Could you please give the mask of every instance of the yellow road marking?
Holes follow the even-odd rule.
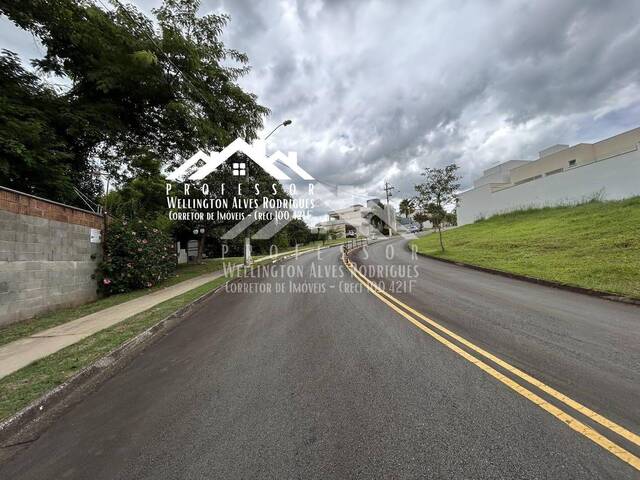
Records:
[[[557,418],[575,431],[581,434],[633,467],[640,471],[640,458],[634,455],[611,441],[595,430],[576,419],[542,398],[456,345],[414,318],[401,308],[384,297],[381,293],[401,304],[398,300],[383,291],[353,267],[350,261],[343,256],[343,262],[358,281],[364,285],[372,294],[424,332],[507,386]],[[458,336],[440,326],[441,330],[475,351],[483,350]],[[437,326],[433,321],[416,312],[416,315]],[[617,425],[594,412],[594,414],[612,424]],[[500,359],[502,364],[510,365]],[[567,397],[557,392],[561,396],[569,400]],[[521,371],[510,366],[514,371]],[[498,359],[487,352],[486,353],[494,358]],[[581,405],[575,401],[575,405]],[[582,407],[590,412],[591,410]],[[554,391],[551,387],[546,387]],[[406,308],[415,311],[409,307]],[[619,426],[622,430],[627,431]]]
[[[464,345],[499,365],[503,368],[533,385],[594,421],[598,423],[640,447],[640,436],[628,430],[549,386],[542,382],[472,343],[407,305],[378,287],[360,272],[356,269],[354,269],[358,276],[376,287],[380,293],[403,308]]]

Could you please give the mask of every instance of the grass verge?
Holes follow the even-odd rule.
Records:
[[[84,339],[77,343],[39,360],[5,377],[0,380],[0,421],[14,414],[44,394],[67,380],[85,367],[181,308],[226,282],[228,278],[222,277],[161,303],[120,323]]]
[[[413,241],[421,253],[489,268],[640,299],[640,196],[622,201],[606,202],[592,202],[576,206],[535,209],[500,215],[444,232],[445,253],[440,251],[437,234],[429,235]]]

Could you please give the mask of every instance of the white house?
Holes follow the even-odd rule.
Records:
[[[580,203],[595,198],[614,200],[640,195],[640,127],[592,144],[582,143],[573,146],[555,145],[539,152],[539,158],[533,161],[521,160],[511,160],[485,170],[482,177],[475,180],[473,188],[459,194],[457,213],[458,224],[463,225],[500,213],[526,208]]]
[[[348,231],[356,231],[358,235],[369,236],[375,231],[378,231],[387,234],[390,229],[393,234],[396,230],[396,218],[395,211],[391,205],[383,205],[381,201],[377,198],[368,200],[366,207],[360,204],[356,204],[342,209],[333,210],[328,213],[329,219],[323,222],[319,222],[316,227],[321,228],[328,232],[333,233],[337,238],[344,237]]]

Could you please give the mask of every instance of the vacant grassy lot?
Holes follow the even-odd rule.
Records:
[[[546,208],[509,213],[444,232],[445,252],[440,252],[437,235],[430,235],[414,241],[420,253],[431,255],[547,280],[640,298],[640,196],[628,200],[613,202],[593,202],[572,207]]]

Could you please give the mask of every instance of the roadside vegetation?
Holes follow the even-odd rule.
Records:
[[[496,216],[454,229],[443,232],[446,250],[442,252],[437,235],[429,235],[414,241],[420,253],[527,276],[636,298],[640,298],[640,196],[622,201],[606,202],[595,201],[575,206],[558,207],[526,210]]]

